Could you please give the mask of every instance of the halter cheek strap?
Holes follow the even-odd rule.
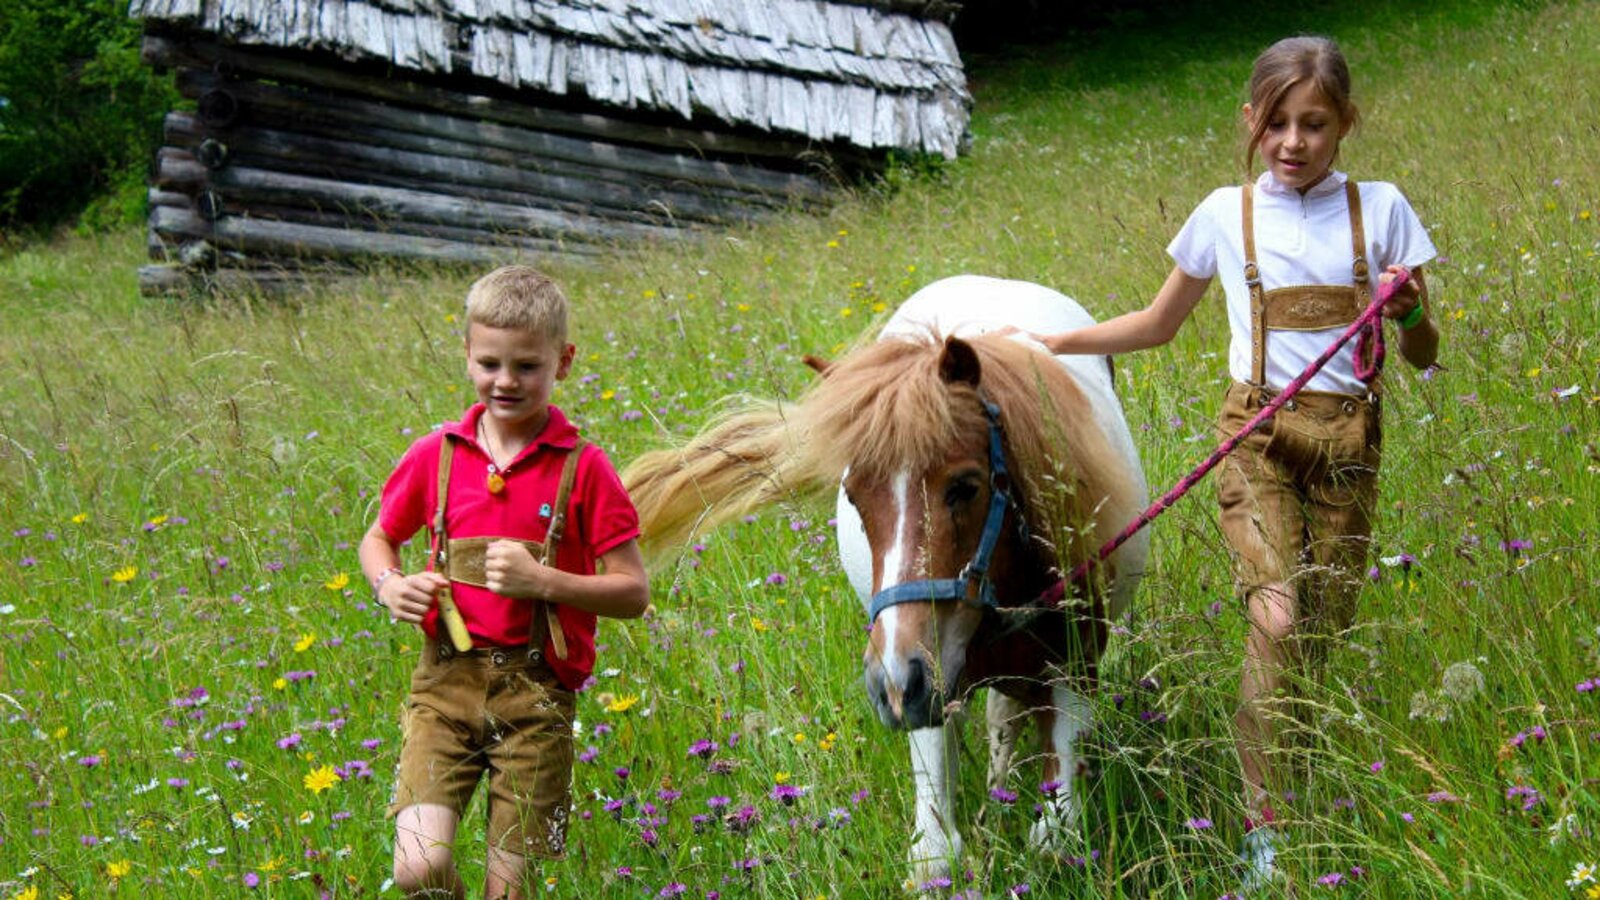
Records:
[[[891,606],[909,602],[960,601],[981,609],[999,609],[999,604],[993,584],[988,575],[992,555],[1001,534],[1006,510],[1014,504],[1003,445],[999,406],[979,396],[988,421],[991,497],[984,526],[976,552],[956,578],[926,579],[899,583],[873,594],[869,610],[869,621],[875,622],[882,611]]]

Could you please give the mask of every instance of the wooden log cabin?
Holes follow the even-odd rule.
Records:
[[[150,264],[139,275],[146,293],[235,284],[271,286],[376,260],[428,260],[484,265],[512,259],[591,258],[617,245],[664,241],[783,209],[820,207],[840,182],[880,169],[893,152],[954,158],[964,143],[971,101],[949,24],[956,5],[944,0],[144,0],[133,0],[130,13],[144,22],[146,63],[175,71],[178,87],[194,108],[169,113],[149,192]]]

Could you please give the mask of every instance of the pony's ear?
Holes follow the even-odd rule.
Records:
[[[955,336],[947,336],[939,364],[940,377],[947,383],[964,382],[974,386],[979,384],[981,373],[981,367],[977,354],[969,343]]]
[[[813,370],[819,375],[826,377],[829,373],[832,366],[831,362],[810,354],[804,354],[801,359],[805,365]]]

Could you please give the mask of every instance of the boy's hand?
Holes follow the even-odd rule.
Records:
[[[547,598],[549,591],[546,584],[550,570],[533,557],[525,546],[515,541],[502,540],[489,543],[485,553],[485,577],[486,587],[495,594],[514,599],[532,599]]]
[[[419,625],[425,614],[435,603],[437,592],[448,585],[448,580],[439,573],[425,571],[401,577],[392,577],[385,579],[380,588],[378,600],[389,609],[392,619]]]

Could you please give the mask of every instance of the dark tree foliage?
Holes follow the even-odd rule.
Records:
[[[127,0],[0,0],[0,229],[52,225],[77,217],[98,197],[98,216],[107,223],[134,213],[143,177],[159,137],[161,118],[177,98],[170,77],[160,76],[139,61],[140,24],[127,16]],[[104,198],[120,196],[125,201],[119,211]]]

